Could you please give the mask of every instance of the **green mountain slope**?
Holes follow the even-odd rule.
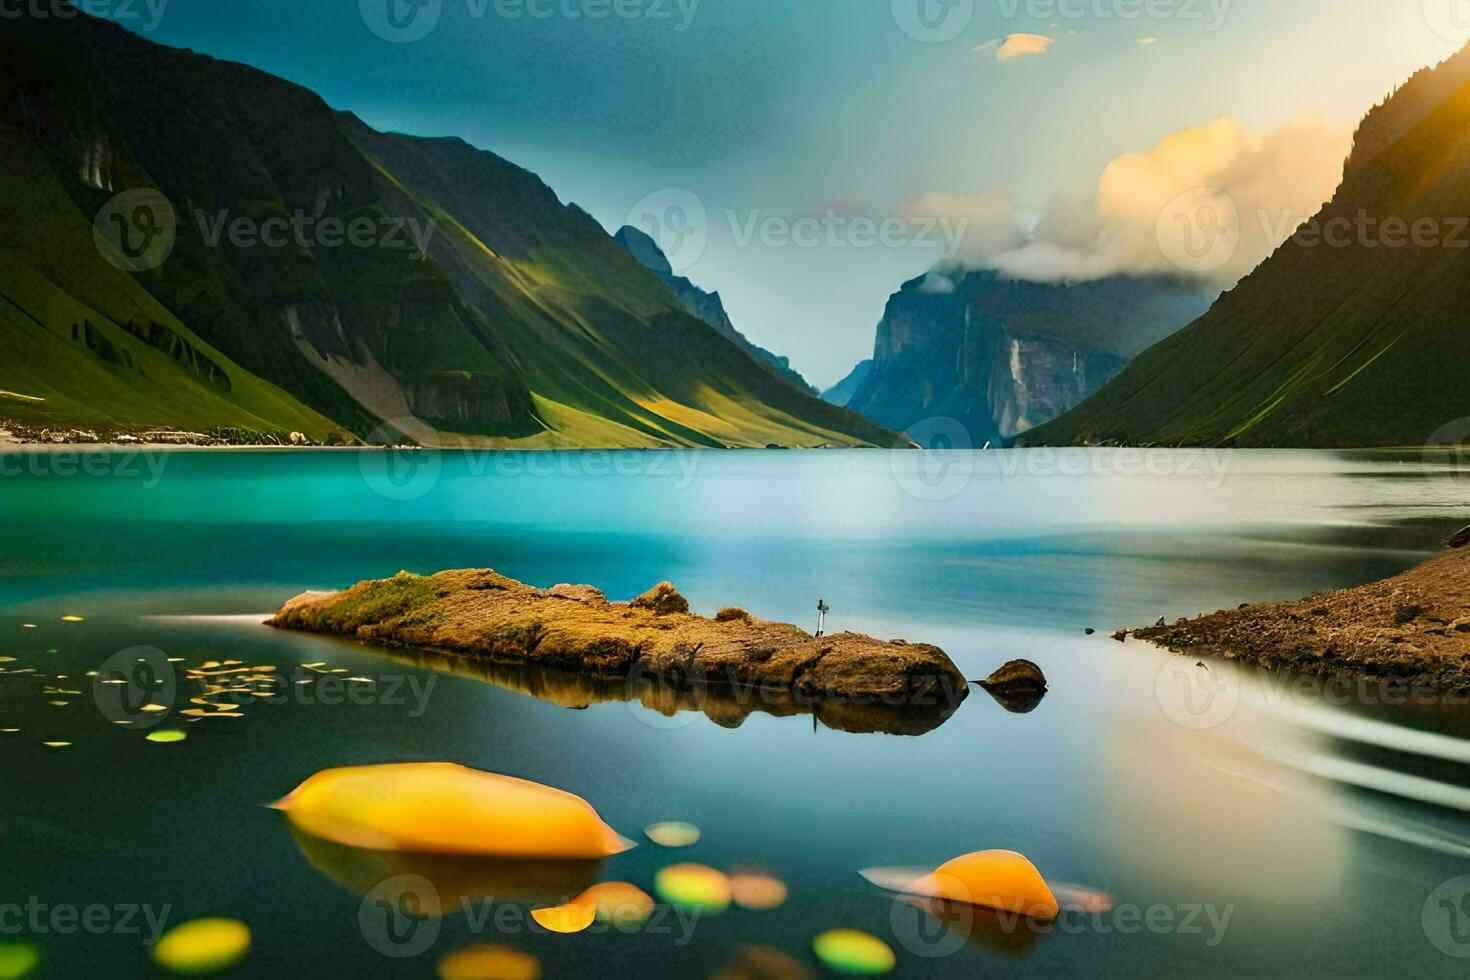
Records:
[[[93,382],[104,369],[151,407],[148,424],[289,428],[320,436],[339,426],[359,435],[398,430],[435,443],[543,446],[722,446],[891,444],[894,437],[866,420],[795,391],[686,311],[670,291],[579,209],[565,205],[535,175],[460,141],[379,134],[307,90],[248,67],[162,47],[90,17],[36,19],[26,15],[0,33],[0,58],[10,67],[0,110],[3,164],[33,173],[0,242],[0,286],[31,290],[5,320],[5,344],[20,364],[0,376],[0,389],[45,397],[77,419],[135,415],[128,398]],[[138,188],[161,191],[180,217],[172,255],[158,268],[130,275],[107,266],[91,243],[91,220],[118,192]],[[65,337],[82,314],[75,304],[96,312],[94,327],[116,346],[119,329],[173,354],[173,373],[140,369],[128,380],[126,357],[77,342],[67,358],[48,356],[26,331]],[[240,219],[308,229],[273,245],[219,234],[220,224]],[[326,238],[328,222],[361,223],[373,233],[363,240]],[[423,256],[402,232],[404,219],[429,232]],[[38,296],[37,276],[50,285],[50,298]],[[181,344],[214,365],[177,353]]]
[[[1340,447],[1425,444],[1442,426],[1470,415],[1470,397],[1458,379],[1460,354],[1470,349],[1470,317],[1465,314],[1470,278],[1470,48],[1431,71],[1421,72],[1363,120],[1338,193],[1319,215],[1200,319],[1137,358],[1118,378],[1070,413],[1027,436],[1028,445],[1115,441],[1133,444]],[[1417,242],[1402,231],[1418,224],[1426,231]]]

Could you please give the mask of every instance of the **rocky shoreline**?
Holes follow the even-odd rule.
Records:
[[[937,647],[900,640],[884,641],[851,632],[817,638],[794,625],[762,620],[741,609],[725,608],[712,619],[690,614],[688,602],[667,582],[628,602],[612,602],[590,585],[563,585],[541,590],[488,570],[461,570],[423,576],[402,572],[390,579],[364,582],[339,593],[307,593],[288,601],[268,623],[274,627],[350,637],[372,643],[413,648],[480,661],[550,668],[629,683],[654,677],[683,688],[728,687],[792,692],[806,699],[826,698],[890,708],[932,708],[958,704],[968,693],[968,684],[957,666]]]
[[[93,429],[53,428],[28,426],[12,420],[0,419],[0,445],[36,447],[57,446],[95,448],[122,447],[128,448],[161,447],[304,448],[344,445],[340,442],[320,443],[299,432],[260,432],[237,429],[214,429],[203,432],[192,432],[162,427]]]
[[[1115,638],[1134,637],[1188,656],[1213,656],[1279,670],[1398,683],[1444,691],[1470,691],[1470,550],[1455,550],[1392,578],[1351,589],[1314,595],[1296,602],[1251,605],[1190,620],[1120,633]]]

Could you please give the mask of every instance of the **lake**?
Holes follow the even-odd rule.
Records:
[[[229,916],[250,924],[254,949],[237,976],[432,975],[441,956],[480,941],[534,953],[548,976],[715,976],[753,946],[778,950],[818,971],[811,938],[830,928],[863,929],[897,952],[897,976],[1012,975],[1460,974],[1470,949],[1469,705],[1395,702],[1391,693],[1306,684],[1112,641],[1114,629],[1367,582],[1418,564],[1467,521],[1465,468],[1419,453],[1028,451],[960,455],[868,452],[453,454],[201,452],[0,454],[0,654],[0,751],[6,779],[0,816],[0,938],[37,943],[50,976],[141,975],[150,969],[147,920]],[[587,582],[622,600],[670,578],[702,614],[732,604],[813,630],[819,598],[831,606],[828,627],[939,644],[974,679],[1017,657],[1042,666],[1051,691],[1031,713],[1011,713],[977,687],[953,715],[923,734],[851,733],[799,715],[661,712],[573,682],[383,653],[351,642],[271,631],[260,620],[294,594],[410,571],[487,567],[539,586]],[[661,915],[638,933],[547,934],[526,917],[527,894],[491,874],[439,919],[374,925],[373,886],[407,872],[446,882],[457,870],[342,853],[297,838],[270,804],[325,767],[404,761],[451,761],[576,792],[639,847],[605,861],[595,877],[652,888],[656,871],[679,862],[767,869],[791,890],[779,910]],[[1050,932],[1007,933],[984,921],[944,923],[859,876],[873,866],[934,867],[960,854],[993,847],[1025,853],[1048,879],[1098,896],[1100,911],[1064,916]],[[137,648],[162,653],[166,710],[129,727],[115,724],[88,674]],[[189,719],[200,667],[233,661],[289,678],[289,695],[244,705],[238,718]],[[680,851],[651,844],[641,828],[672,819],[698,825],[702,840]],[[188,737],[166,745],[145,737],[166,728]]]

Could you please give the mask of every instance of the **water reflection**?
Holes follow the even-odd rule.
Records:
[[[423,854],[355,848],[318,838],[291,827],[290,833],[311,867],[360,897],[372,893],[393,903],[400,896],[383,893],[396,882],[405,894],[412,892],[419,916],[439,917],[485,899],[532,904],[559,904],[591,887],[603,862],[599,861],[540,861]],[[424,889],[423,880],[433,885]]]
[[[687,713],[699,713],[726,729],[738,729],[752,714],[761,713],[781,718],[809,715],[826,728],[849,733],[921,736],[937,729],[949,720],[968,696],[968,691],[943,691],[935,696],[935,704],[899,706],[823,696],[805,696],[788,689],[753,685],[683,683],[658,675],[633,676],[623,681],[538,666],[502,664],[405,649],[381,650],[373,651],[410,665],[478,680],[572,710],[581,710],[607,703],[635,703],[670,720]]]

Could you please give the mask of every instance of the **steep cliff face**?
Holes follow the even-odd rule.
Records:
[[[689,313],[741,347],[756,360],[770,369],[805,393],[817,394],[817,390],[792,368],[789,360],[755,344],[736,328],[725,308],[718,292],[707,292],[685,277],[677,276],[667,258],[654,240],[640,229],[625,225],[614,238],[637,260],[656,275],[667,285]]]
[[[39,421],[116,418],[156,425],[212,425],[365,434],[412,419],[416,437],[539,446],[723,446],[892,444],[893,434],[795,388],[702,321],[580,209],[564,203],[532,173],[456,139],[424,139],[377,132],[303,88],[241,65],[156,45],[107,21],[22,12],[0,31],[0,165],[21,179],[7,185],[0,232],[0,321],[5,330],[0,388],[43,399],[16,403]],[[122,191],[156,194],[178,218],[171,253],[146,267],[124,272],[93,243],[92,224]]]
[[[1125,372],[1083,405],[1027,438],[1046,443],[1103,442],[1271,447],[1352,447],[1426,444],[1443,428],[1468,415],[1460,354],[1470,348],[1470,321],[1463,312],[1470,281],[1470,60],[1469,48],[1434,69],[1417,75],[1365,118],[1335,197],[1292,238],[1198,320],[1135,360]]]
[[[1209,305],[1211,294],[1166,278],[1117,278],[1075,285],[1051,285],[1002,280],[992,271],[952,275],[932,274],[909,282],[891,298],[878,328],[872,367],[846,405],[888,427],[908,431],[926,419],[947,418],[961,422],[975,446],[1009,440],[1073,407],[1121,371],[1130,357],[1186,323]]]

